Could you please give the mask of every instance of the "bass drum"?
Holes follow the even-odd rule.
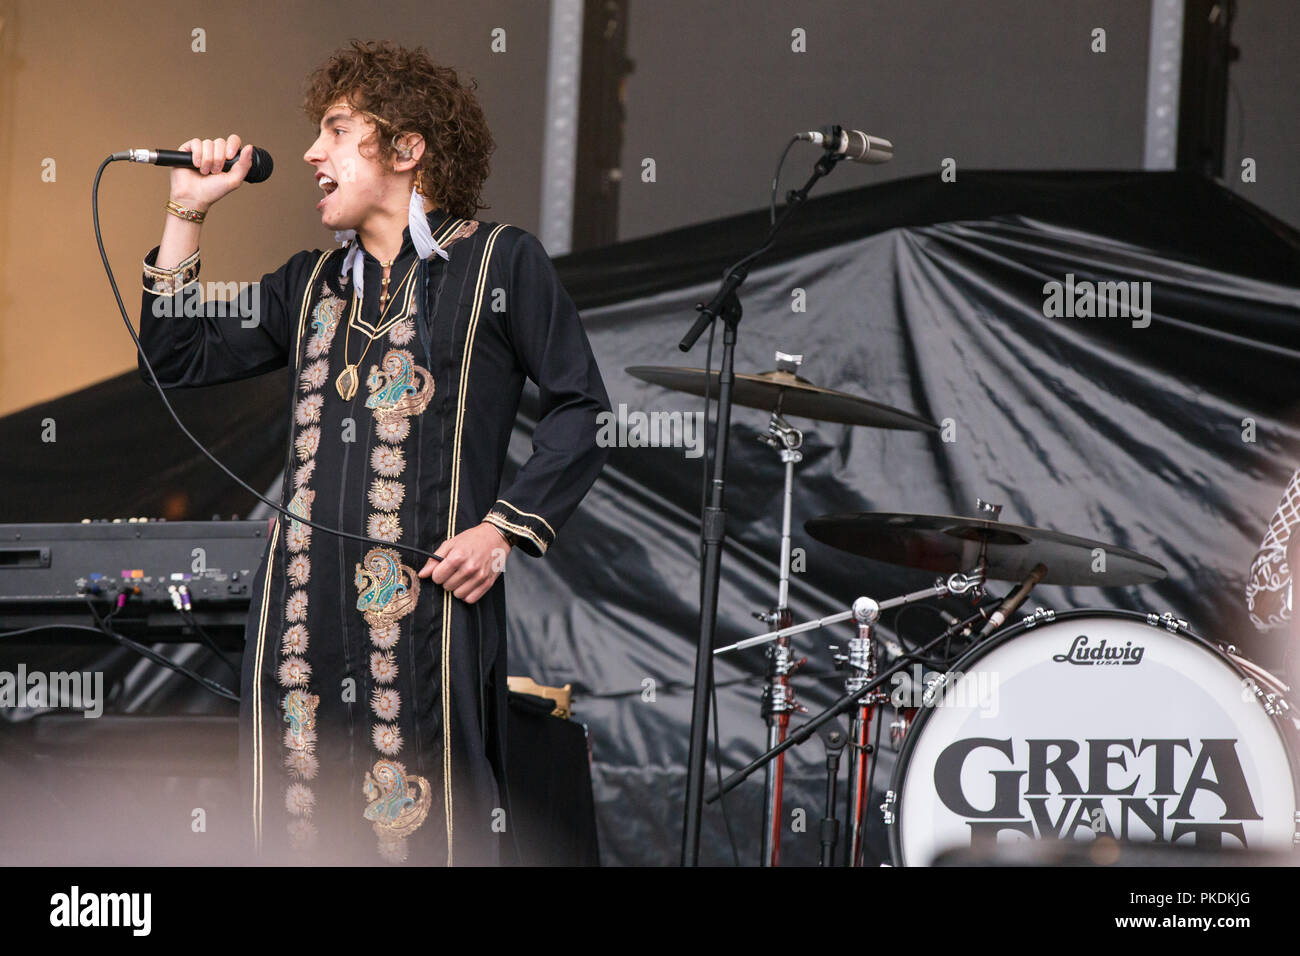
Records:
[[[1297,832],[1296,774],[1284,702],[1259,680],[1271,675],[1218,649],[1170,618],[1124,611],[1072,611],[1019,622],[967,651],[921,708],[906,740],[883,808],[894,865],[928,865],[943,850],[1043,838],[1090,840],[1102,834],[1124,840],[1210,847],[1292,848]]]

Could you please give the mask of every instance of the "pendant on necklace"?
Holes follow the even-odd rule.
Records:
[[[336,379],[336,387],[343,401],[351,401],[357,391],[358,383],[357,366],[349,363]]]

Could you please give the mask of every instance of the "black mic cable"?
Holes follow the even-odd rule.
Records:
[[[348,532],[322,525],[293,514],[284,507],[272,501],[251,487],[214,456],[187,428],[174,410],[156,376],[126,310],[102,241],[98,205],[98,190],[103,171],[111,162],[121,161],[119,153],[104,159],[97,170],[92,188],[92,217],[98,249],[115,299],[124,322],[137,348],[138,354],[149,372],[152,382],[166,409],[181,431],[207,458],[239,486],[282,515],[292,520],[334,536],[395,549],[441,561],[441,557],[420,548]],[[287,472],[282,480],[286,482],[289,478]]]

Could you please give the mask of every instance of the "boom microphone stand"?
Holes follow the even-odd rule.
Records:
[[[710,702],[714,637],[716,629],[721,554],[725,533],[724,498],[727,448],[731,415],[735,344],[743,307],[736,293],[747,277],[752,264],[770,249],[779,230],[798,207],[802,206],[813,185],[845,157],[828,147],[816,164],[812,175],[801,189],[789,191],[785,208],[771,226],[762,245],[729,269],[715,295],[707,304],[697,304],[699,317],[678,346],[684,352],[689,351],[702,333],[719,317],[724,321],[723,346],[710,499],[702,519],[704,547],[701,564],[702,594],[694,682],[681,860],[683,866],[698,865]],[[837,126],[834,141],[839,139]]]

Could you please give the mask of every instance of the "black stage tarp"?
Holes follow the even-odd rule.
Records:
[[[859,594],[886,597],[932,583],[933,576],[839,554],[807,538],[801,523],[818,514],[860,510],[971,513],[977,496],[1003,504],[1004,521],[1044,526],[1137,550],[1166,565],[1168,580],[1132,589],[1039,588],[1029,605],[1172,611],[1205,636],[1231,641],[1272,666],[1281,654],[1280,638],[1253,635],[1241,602],[1246,569],[1297,456],[1300,416],[1300,234],[1217,184],[1177,173],[961,173],[956,183],[920,177],[812,199],[745,286],[737,370],[767,371],[777,350],[804,354],[803,377],[946,422],[944,435],[882,431],[794,420],[806,433],[795,493],[792,604],[796,621],[841,611]],[[697,546],[701,459],[678,447],[623,447],[545,558],[515,557],[508,571],[511,673],[574,687],[574,713],[589,729],[602,863],[671,864],[678,854],[697,606]],[[185,442],[135,371],[0,420],[0,445],[6,452],[0,522],[139,515],[194,519],[249,512],[254,504]],[[726,266],[752,247],[766,227],[766,210],[562,258],[556,266],[583,315],[615,409],[695,412],[702,402],[639,382],[622,371],[629,365],[704,365],[705,341],[686,357],[675,346]],[[756,437],[766,428],[764,412],[735,410],[718,640],[728,642],[765,629],[752,617],[775,600],[781,489],[781,463]],[[194,431],[256,488],[274,483],[284,429],[280,373],[171,396]],[[762,650],[750,650],[718,664],[723,773],[760,753]],[[1150,283],[1151,319],[1046,316],[1045,283],[1075,281]],[[814,740],[788,763],[787,819],[802,811],[808,826],[785,837],[787,863],[815,863],[822,802],[822,748]],[[796,683],[801,702],[816,711],[839,691],[827,646],[850,635],[845,626],[795,639],[808,663]],[[172,711],[207,695],[174,679],[144,682],[138,673],[114,698],[117,712],[150,712],[164,694]],[[761,784],[757,776],[725,802],[741,863],[756,863]],[[706,810],[703,860],[724,865],[733,860],[723,816],[715,805]],[[528,454],[535,394],[526,392],[508,467]],[[913,638],[929,633],[936,617],[921,610],[883,619]],[[3,663],[41,661],[41,645],[9,643]],[[894,763],[887,732],[874,789],[884,791]],[[871,850],[881,857],[886,843],[874,816]],[[45,418],[57,421],[57,442],[40,441]]]

